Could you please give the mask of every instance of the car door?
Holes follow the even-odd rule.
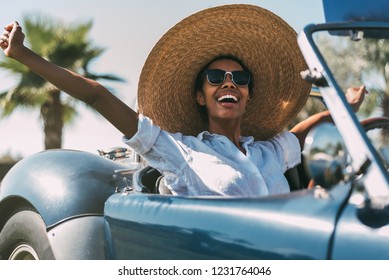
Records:
[[[349,186],[340,185],[329,191],[319,188],[294,192],[289,194],[255,199],[242,198],[178,197],[174,196],[136,193],[116,194],[109,198],[105,206],[107,257],[111,259],[327,259],[338,214],[349,194]]]
[[[340,217],[335,233],[333,251],[331,255],[332,259],[360,259],[364,260],[373,259],[389,259],[389,213],[387,207],[380,207],[376,205],[372,205],[363,197],[362,193],[355,191],[351,197]]]

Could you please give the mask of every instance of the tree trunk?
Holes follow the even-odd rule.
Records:
[[[45,140],[44,138],[45,149],[56,149],[62,147],[62,140],[63,118],[63,107],[60,98],[60,91],[57,90],[50,92],[48,101],[42,105],[41,110],[41,116],[43,120],[44,126]]]

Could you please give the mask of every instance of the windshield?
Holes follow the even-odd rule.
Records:
[[[384,29],[361,28],[355,29],[338,29],[329,31],[325,30],[316,31],[313,35],[313,39],[317,48],[318,48],[337,84],[344,93],[350,87],[365,85],[369,93],[365,96],[365,100],[357,115],[358,120],[362,121],[370,118],[385,117],[389,117],[389,31]],[[389,167],[389,129],[381,125],[376,128],[372,129],[367,132],[368,137],[380,156],[387,171]]]

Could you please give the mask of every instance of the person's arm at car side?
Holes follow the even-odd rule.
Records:
[[[332,118],[329,111],[324,111],[313,115],[298,124],[289,131],[295,134],[299,141],[302,151],[304,146],[305,139],[310,130],[315,126],[321,123],[328,122],[333,122]],[[364,95],[368,93],[368,92],[364,86],[349,88],[346,93],[346,98],[348,102],[351,106],[356,113],[359,109],[364,99]]]
[[[46,60],[25,46],[24,45],[24,35],[20,26],[16,21],[6,26],[0,41],[0,45],[3,50],[5,55],[14,59],[20,62],[45,79],[63,91],[76,98],[90,105],[100,113],[120,131],[127,137],[131,138],[137,130],[137,113],[116,97],[98,82],[86,78],[78,74],[58,66]]]

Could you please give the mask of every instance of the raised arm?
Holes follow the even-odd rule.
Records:
[[[295,134],[299,141],[301,148],[303,150],[305,139],[310,130],[316,125],[326,122],[332,122],[332,118],[328,110],[322,112],[318,113],[311,116],[305,120],[299,123],[294,127],[290,131]],[[364,86],[349,88],[346,93],[346,97],[348,102],[351,106],[356,113],[364,100],[364,95],[368,93]]]
[[[18,61],[25,65],[33,71],[63,91],[76,98],[90,105],[102,115],[127,137],[131,137],[137,132],[137,113],[115,96],[103,86],[94,80],[88,79],[78,74],[58,66],[46,60],[31,50],[24,46],[24,34],[20,25],[16,22],[6,25],[0,40],[0,45],[3,50],[5,55]]]

